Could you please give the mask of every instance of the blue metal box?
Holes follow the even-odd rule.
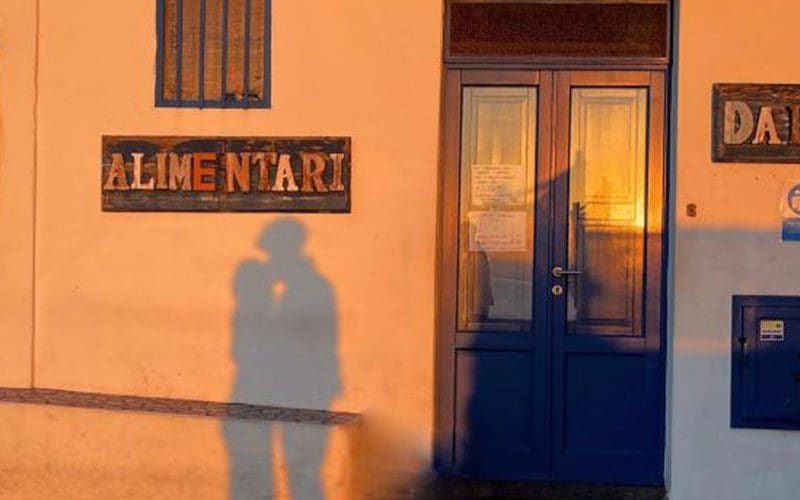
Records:
[[[731,426],[738,428],[790,429],[800,429],[800,297],[768,296],[733,296],[732,336],[732,365]]]

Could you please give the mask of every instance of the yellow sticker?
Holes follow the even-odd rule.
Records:
[[[785,337],[785,328],[783,320],[760,320],[759,325],[759,336],[761,341],[784,341]]]

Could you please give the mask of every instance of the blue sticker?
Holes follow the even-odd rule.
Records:
[[[800,241],[800,218],[784,218],[782,228],[782,241]]]

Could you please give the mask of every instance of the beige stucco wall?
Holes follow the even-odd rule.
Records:
[[[800,462],[800,434],[794,432],[729,429],[731,298],[732,294],[798,294],[800,245],[780,242],[779,204],[783,182],[800,179],[799,165],[713,164],[710,160],[710,133],[711,87],[714,82],[800,83],[797,30],[798,3],[785,0],[763,0],[755,3],[748,0],[704,1],[689,0],[681,2],[677,91],[675,221],[673,268],[674,272],[671,343],[673,361],[671,372],[671,498],[782,499],[796,498],[800,483],[796,465]],[[687,203],[697,203],[698,218],[686,218],[685,209]]]
[[[0,346],[0,385],[24,387],[31,383],[31,342],[33,314],[33,296],[34,142],[36,19],[34,2],[2,1],[0,5]]]
[[[433,420],[434,274],[442,3],[420,0],[399,2],[294,0],[273,2],[272,110],[158,109],[154,107],[155,1],[40,0],[38,78],[38,172],[36,193],[35,378],[37,387],[223,401],[230,399],[235,368],[231,353],[234,275],[238,265],[250,258],[263,258],[256,246],[257,236],[277,216],[268,214],[103,213],[100,208],[101,135],[351,136],[353,140],[353,207],[351,215],[296,215],[308,231],[307,253],[334,292],[342,389],[330,408],[363,413],[353,468],[366,488],[430,471]],[[1,2],[2,42],[13,37],[13,59],[2,62],[2,152],[2,180],[0,266],[17,285],[2,288],[0,342],[0,385],[28,384],[31,340],[32,143],[34,2]],[[51,409],[2,437],[19,445],[44,441],[39,458],[58,449],[57,440],[84,439],[98,446],[69,448],[73,460],[53,460],[51,466],[93,474],[109,470],[101,443],[127,439],[125,427],[111,425],[108,414]],[[176,428],[174,420],[140,417],[151,439],[130,448],[132,454],[152,454]],[[200,449],[218,449],[225,438],[216,422],[198,436]],[[132,476],[128,497],[143,498],[157,485]],[[3,408],[11,422],[21,423],[18,405]],[[216,451],[209,458],[220,471],[228,457]],[[41,467],[33,450],[19,467]],[[5,233],[24,243],[10,249]],[[48,415],[62,424],[50,427]],[[5,493],[25,495],[23,489]]]

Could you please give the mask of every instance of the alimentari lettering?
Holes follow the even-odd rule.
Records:
[[[180,154],[176,153],[158,153],[149,157],[142,152],[132,152],[128,158],[121,153],[112,153],[110,166],[104,176],[103,191],[168,191],[213,192],[221,189],[228,193],[272,192],[289,193],[323,193],[344,191],[343,166],[345,155],[340,153],[306,152],[295,154],[264,151],[252,151],[237,153],[196,152]]]

